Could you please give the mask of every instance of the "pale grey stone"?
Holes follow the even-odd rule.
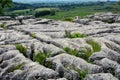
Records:
[[[112,75],[113,74],[107,73],[99,73],[97,74],[88,74],[85,78],[84,80],[119,80]]]

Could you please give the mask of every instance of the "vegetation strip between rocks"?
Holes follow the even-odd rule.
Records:
[[[85,50],[78,51],[77,49],[72,49],[70,47],[66,47],[62,49],[67,52],[68,54],[73,55],[77,57],[79,57],[87,61],[87,62],[89,62],[89,58],[94,52],[99,52],[101,50],[101,46],[96,42],[92,40],[87,41],[88,44],[91,45],[92,49],[91,48],[87,48],[86,46]],[[92,50],[93,49],[93,50]]]

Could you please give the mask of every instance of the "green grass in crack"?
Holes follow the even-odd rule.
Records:
[[[37,36],[33,33],[29,35],[33,38],[34,38]]]
[[[80,80],[84,80],[84,79],[88,73],[88,70],[80,71],[81,70],[76,70],[78,73],[80,77]]]
[[[38,51],[40,52],[36,54],[38,55],[34,55],[33,61],[38,62],[39,62],[39,64],[43,65],[49,68],[51,67],[52,62],[46,62],[46,59],[50,57],[50,53],[45,53],[41,51]]]
[[[2,23],[0,26],[2,28],[5,30],[7,29],[7,25],[6,27],[5,23]]]
[[[90,40],[86,42],[88,43],[88,44],[92,46],[93,50],[93,52],[99,52],[101,49],[101,45],[96,42],[92,40]]]
[[[71,55],[78,56],[79,51],[75,49],[71,49],[70,47],[66,47],[62,49],[67,52],[67,53]]]
[[[62,49],[65,51],[67,51],[65,52],[71,55],[75,55],[73,56],[79,57],[87,61],[88,62],[89,62],[89,58],[92,54],[92,50],[89,48],[85,48],[85,50],[78,51],[77,49],[71,49],[70,47],[66,47]]]
[[[99,52],[101,50],[101,45],[96,42],[92,40],[90,40],[86,42],[90,45],[92,46],[92,49],[88,47],[84,47],[84,49],[83,50],[80,50],[80,51],[76,50],[76,49],[72,49],[70,47],[66,47],[62,49],[67,52],[66,53],[70,54],[70,55],[74,55],[74,56],[79,57],[87,61],[87,62],[89,62],[89,58],[94,52]],[[93,49],[93,50],[92,50]]]
[[[19,64],[13,67],[12,66],[12,70],[11,68],[9,72],[14,72],[16,70],[20,70],[24,64],[24,63],[20,64]]]
[[[82,53],[78,55],[80,56],[78,57],[82,58],[88,62],[89,62],[89,58],[92,54],[94,52],[90,49],[92,48],[87,48],[86,46],[85,50],[81,50],[80,52]]]
[[[16,49],[19,50],[20,54],[21,52],[26,58],[27,56],[27,48],[23,47],[23,45],[21,44],[16,44]]]
[[[65,68],[68,68],[75,71],[79,74],[80,80],[84,80],[84,79],[88,73],[88,69],[82,70],[80,70],[76,68],[71,65],[65,65]]]
[[[67,38],[83,38],[88,36],[86,34],[76,33],[71,34],[70,32],[66,31],[65,30],[65,34]]]

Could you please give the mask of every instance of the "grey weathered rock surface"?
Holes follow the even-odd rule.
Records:
[[[119,80],[117,78],[113,77],[114,76],[108,73],[100,73],[98,74],[88,74],[84,80]]]
[[[105,14],[97,14],[88,16],[86,19],[80,19],[78,23],[50,20],[52,19],[39,19],[29,18],[29,15],[27,19],[25,17],[24,24],[20,25],[19,21],[10,19],[6,20],[6,19],[10,17],[0,17],[0,25],[4,23],[6,28],[5,29],[1,27],[0,28],[0,80],[54,80],[81,80],[81,78],[84,74],[84,80],[120,80],[120,26],[120,22],[119,18],[120,18],[119,14],[115,14],[107,13]],[[70,38],[66,37],[66,32],[64,31],[68,31],[71,34],[77,33],[86,34],[87,36],[88,37],[80,38]],[[40,55],[43,57],[45,56],[47,57],[46,58],[42,65],[38,62],[34,60],[35,56],[39,56],[40,53],[44,53]],[[15,47],[17,46],[15,45],[20,44],[26,49],[21,51],[26,52],[24,53],[23,53]],[[110,23],[105,21],[110,20],[115,22]],[[99,48],[100,46],[100,50],[95,50]],[[86,60],[86,56],[87,54],[87,58]],[[91,41],[90,43],[88,42]],[[84,56],[79,56],[82,55]]]

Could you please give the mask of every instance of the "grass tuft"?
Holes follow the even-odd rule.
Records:
[[[23,63],[21,64],[19,64],[13,67],[12,66],[12,70],[11,68],[9,72],[14,72],[15,70],[19,70],[23,68],[21,67],[25,64]]]
[[[70,32],[66,31],[65,30],[65,34],[67,38],[84,38],[88,36],[86,34],[76,33],[71,34]]]
[[[46,62],[46,59],[50,57],[50,53],[45,53],[41,51],[38,51],[40,52],[36,55],[34,55],[33,61],[38,62],[39,62],[39,64],[43,65],[50,68],[52,63],[53,62]]]
[[[0,26],[2,28],[5,30],[7,29],[7,25],[6,27],[5,23],[2,23]]]
[[[71,55],[78,56],[79,51],[75,49],[71,49],[70,47],[66,47],[62,49],[67,52],[67,53]]]
[[[87,48],[86,46],[85,50],[79,51],[82,53],[78,55],[80,56],[79,57],[87,61],[88,62],[89,62],[89,58],[92,54],[94,52],[90,49],[92,48]]]
[[[92,46],[93,50],[93,52],[99,52],[101,49],[101,45],[96,42],[92,40],[90,40],[86,42],[88,43],[88,44]]]
[[[66,47],[62,49],[67,53],[71,55],[73,55],[77,57],[79,57],[87,61],[87,62],[89,62],[89,58],[94,52],[99,52],[101,50],[101,45],[98,44],[98,43],[92,40],[87,41],[88,44],[92,46],[92,49],[91,48],[85,47],[85,49],[84,50],[79,51],[75,49],[72,49],[70,47]],[[92,50],[93,49],[93,50]]]
[[[79,57],[87,61],[88,62],[89,62],[89,58],[92,54],[92,50],[90,48],[86,48],[86,50],[79,51],[76,49],[71,49],[70,47],[66,47],[62,49],[68,53],[68,54],[73,55],[77,57]]]
[[[88,73],[88,70],[84,70],[84,71],[77,70],[78,73],[80,77],[80,80],[84,80],[84,79]]]
[[[33,33],[29,35],[33,38],[37,38],[36,37],[35,33]]]
[[[79,80],[84,80],[84,79],[88,73],[88,69],[82,70],[80,70],[76,68],[71,65],[65,65],[65,68],[67,68],[71,69],[75,71],[79,74]]]
[[[18,49],[20,53],[22,53],[26,58],[27,56],[27,48],[23,47],[22,44],[17,44],[16,47],[17,51]]]

